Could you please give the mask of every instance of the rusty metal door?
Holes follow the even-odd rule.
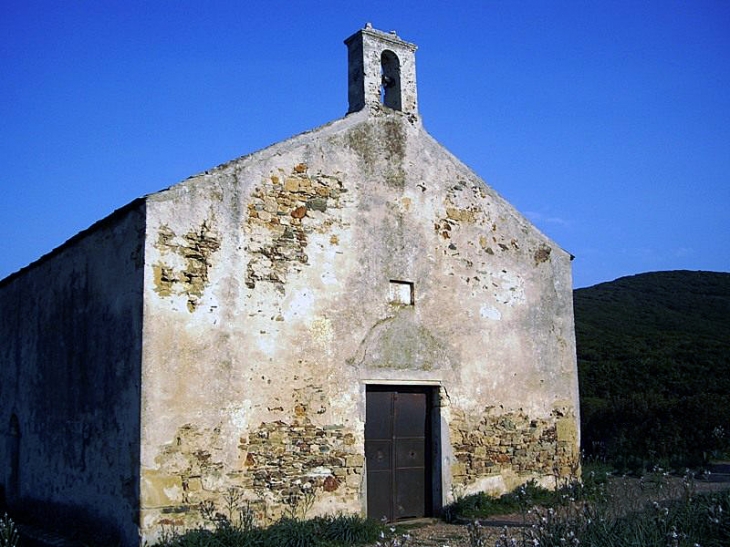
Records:
[[[429,390],[425,388],[373,386],[367,388],[366,399],[365,449],[367,465],[367,493],[368,517],[376,519],[384,518],[389,521],[427,516],[429,512],[430,475]]]

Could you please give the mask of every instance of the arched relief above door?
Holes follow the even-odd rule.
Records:
[[[393,315],[375,323],[361,342],[355,356],[347,360],[350,365],[367,368],[384,368],[398,370],[438,370],[451,367],[452,363],[448,344],[418,322],[414,310],[407,308],[401,308]]]

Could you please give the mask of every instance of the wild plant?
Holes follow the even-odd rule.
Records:
[[[289,492],[284,500],[285,504],[284,514],[286,519],[305,519],[308,513],[314,504],[316,497],[316,489],[308,482],[303,483],[297,482],[293,488]]]
[[[404,547],[408,545],[411,537],[408,533],[398,533],[396,527],[391,526],[385,529],[381,529],[379,538],[375,545],[378,547]]]
[[[717,547],[730,545],[730,520],[726,512],[730,507],[730,492],[697,495],[692,474],[688,473],[680,480],[667,476],[662,470],[658,469],[644,481],[617,479],[607,498],[599,496],[588,499],[561,497],[561,502],[548,507],[530,509],[531,525],[523,530],[521,546],[538,545],[545,547],[572,545],[588,545],[599,547],[621,545],[640,545],[646,547]],[[498,546],[512,545],[501,538]]]
[[[528,544],[525,543],[524,535],[520,532],[516,536],[509,532],[509,529],[505,527],[500,534],[493,547],[521,547]]]
[[[5,512],[4,516],[0,519],[0,547],[16,547],[19,541],[19,533],[15,524],[11,518]]]
[[[478,520],[470,522],[467,526],[467,532],[470,547],[487,547],[488,535],[484,528]],[[506,527],[505,529],[505,534],[500,535],[500,539],[495,543],[495,547],[507,547],[512,545],[508,543],[502,543],[501,541],[502,537],[506,538]]]
[[[226,513],[215,513],[215,521],[217,527],[223,527],[234,528],[239,531],[246,532],[255,528],[255,515],[250,502],[245,496],[244,492],[240,488],[230,487],[223,496],[223,509]]]

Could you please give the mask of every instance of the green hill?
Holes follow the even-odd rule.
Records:
[[[588,456],[605,458],[621,466],[636,467],[649,464],[676,465],[697,464],[707,457],[730,449],[730,273],[671,271],[641,274],[574,291],[577,350],[581,397],[582,438],[584,450]]]

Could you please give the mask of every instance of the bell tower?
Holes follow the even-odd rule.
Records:
[[[360,30],[345,40],[348,50],[348,82],[349,114],[371,106],[380,105],[411,114],[418,115],[415,64],[415,52],[418,46],[401,40],[394,31],[387,33],[374,29],[369,22],[365,28]]]

